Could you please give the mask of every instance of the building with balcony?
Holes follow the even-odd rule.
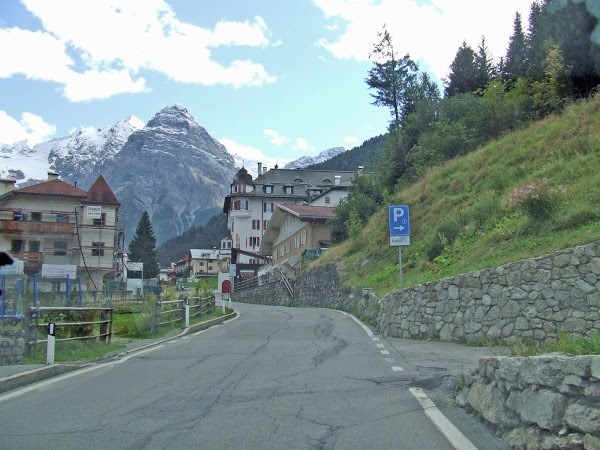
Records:
[[[114,255],[121,251],[120,246],[124,244],[124,237],[120,239],[116,224],[116,217],[120,203],[102,176],[97,179],[87,192],[63,181],[54,173],[49,173],[48,181],[21,188],[15,188],[15,180],[0,180],[0,250],[8,250],[14,257],[23,261],[25,273],[29,275],[37,274],[42,278],[50,278],[57,275],[63,267],[75,267],[76,273],[89,290],[101,290],[104,279],[109,276],[114,277],[118,269],[115,264]]]
[[[319,249],[330,246],[331,232],[327,221],[335,216],[335,211],[333,207],[323,206],[287,204],[278,204],[259,249],[259,253],[264,256],[271,256],[272,266],[281,268],[290,278],[299,267],[299,263],[304,252],[308,249]]]
[[[236,174],[230,186],[230,192],[225,198],[223,212],[227,214],[227,224],[232,240],[232,247],[251,254],[237,253],[239,260],[231,263],[258,263],[265,259],[259,257],[258,253],[264,233],[267,229],[277,204],[307,204],[316,199],[325,206],[334,207],[345,197],[354,177],[355,172],[300,169],[280,169],[276,167],[267,171],[259,162],[258,169],[259,174],[254,180],[245,168],[241,168]],[[249,255],[256,254],[256,258]]]
[[[209,277],[217,275],[221,269],[220,253],[219,249],[190,249],[189,256],[190,278],[196,279]]]

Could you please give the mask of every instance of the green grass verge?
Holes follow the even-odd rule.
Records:
[[[180,322],[161,326],[155,334],[150,332],[151,315],[146,305],[134,305],[131,311],[113,314],[113,339],[111,343],[101,343],[96,340],[57,342],[55,350],[55,363],[62,363],[88,361],[92,362],[101,360],[105,357],[125,348],[125,341],[132,339],[156,339],[182,329]],[[39,344],[36,356],[23,357],[22,364],[44,364],[46,360],[46,344]],[[212,312],[190,319],[190,326],[223,316],[222,308],[215,308]],[[234,311],[226,307],[226,315]]]

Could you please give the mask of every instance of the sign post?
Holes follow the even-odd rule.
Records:
[[[47,360],[46,365],[53,365],[55,357],[55,322],[49,322],[47,329],[48,334],[47,337]]]
[[[410,223],[409,206],[405,205],[398,205],[394,206],[389,206],[389,222],[390,246],[399,246],[399,276],[400,288],[402,288],[402,251],[401,253],[402,246],[406,246],[410,245]]]

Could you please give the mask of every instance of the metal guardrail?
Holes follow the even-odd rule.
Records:
[[[25,312],[25,321],[24,325],[25,333],[25,355],[29,356],[33,347],[34,356],[37,356],[37,345],[41,343],[46,343],[48,339],[38,339],[38,330],[41,328],[47,328],[49,322],[53,322],[57,329],[77,326],[81,327],[99,325],[99,334],[94,334],[64,338],[56,338],[57,342],[65,341],[95,339],[97,338],[102,342],[106,342],[110,343],[112,335],[113,307],[28,307]],[[99,320],[86,320],[68,321],[67,314],[72,313],[79,313],[83,315],[90,312],[99,313]],[[65,320],[62,322],[49,320],[53,318],[56,320]]]

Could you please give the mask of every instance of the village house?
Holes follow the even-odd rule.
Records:
[[[122,254],[124,243],[124,230],[117,226],[117,214],[120,203],[103,177],[99,176],[87,192],[59,179],[58,173],[49,172],[48,181],[16,189],[14,180],[0,179],[0,250],[9,251],[12,256],[23,262],[24,272],[29,275],[37,274],[43,279],[61,279],[67,274],[79,276],[87,290],[102,290],[103,280],[117,278],[119,270],[114,254]]]

